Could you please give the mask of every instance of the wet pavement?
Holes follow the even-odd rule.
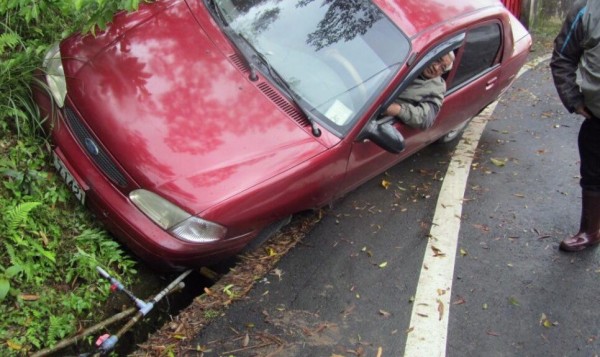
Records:
[[[600,313],[596,307],[600,294],[600,262],[597,249],[575,254],[558,252],[558,242],[578,229],[580,208],[579,167],[576,139],[582,119],[563,110],[553,86],[547,60],[522,75],[504,95],[489,118],[472,158],[462,206],[455,254],[449,256],[428,246],[433,218],[440,206],[437,201],[456,145],[432,145],[367,183],[338,202],[299,244],[281,259],[274,270],[261,279],[243,300],[236,302],[191,340],[179,342],[178,354],[193,356],[383,356],[421,355],[472,356],[594,356],[600,354]],[[435,314],[413,313],[422,303],[415,297],[421,274],[429,269],[424,259],[432,256],[436,259],[454,259],[454,268],[447,286],[439,286]],[[420,352],[405,353],[407,342],[424,321],[443,328],[442,337],[413,339]]]

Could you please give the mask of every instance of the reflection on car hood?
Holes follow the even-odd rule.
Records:
[[[74,37],[63,45],[63,56],[77,59],[78,64],[67,61],[66,66],[70,98],[89,126],[118,162],[141,187],[157,192],[191,211],[198,212],[282,172],[323,151],[325,147],[286,115],[258,90],[218,47],[218,40],[223,45],[224,38],[210,38],[192,15],[184,2],[175,2],[159,11],[134,13],[125,21],[116,21],[110,30],[114,37],[103,35],[95,39]],[[211,35],[220,34],[211,28]]]

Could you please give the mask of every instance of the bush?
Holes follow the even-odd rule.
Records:
[[[30,87],[34,71],[40,66],[44,53],[49,46],[74,31],[94,32],[105,27],[114,13],[120,10],[135,10],[140,0],[2,0],[0,4],[0,135],[0,292],[0,355],[18,355],[50,346],[88,324],[93,324],[104,316],[95,312],[108,298],[108,283],[99,279],[95,268],[98,264],[130,284],[135,271],[134,263],[102,228],[98,227],[85,210],[79,206],[65,186],[55,175],[50,162],[49,145],[41,129],[42,118],[32,100]]]

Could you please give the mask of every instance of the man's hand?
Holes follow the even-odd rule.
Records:
[[[575,113],[581,115],[587,119],[591,119],[593,116],[585,106],[582,106],[575,109]],[[389,111],[389,108],[388,109]]]
[[[387,116],[396,116],[400,113],[401,109],[401,105],[397,103],[393,103],[386,109],[385,114]]]

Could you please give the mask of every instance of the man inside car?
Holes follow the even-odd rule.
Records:
[[[411,127],[424,130],[432,126],[443,102],[446,90],[446,85],[442,75],[451,70],[455,56],[453,51],[451,51],[428,66],[398,97],[387,109],[384,114],[398,118],[401,122]]]

